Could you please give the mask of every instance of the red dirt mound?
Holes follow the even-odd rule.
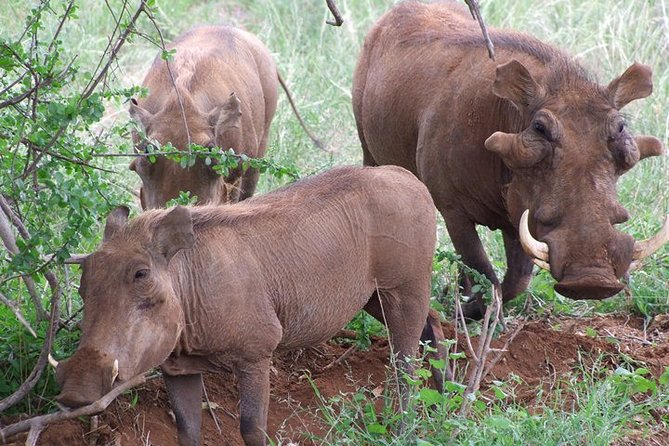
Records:
[[[526,322],[485,381],[508,379],[512,374],[516,382],[521,382],[515,389],[516,400],[531,403],[536,398],[538,385],[550,390],[557,380],[579,366],[579,361],[604,361],[604,365],[612,365],[616,354],[622,353],[648,368],[657,376],[669,365],[669,315],[659,316],[644,329],[643,319],[623,316],[598,317],[583,319],[556,318]],[[388,342],[384,339],[375,339],[369,351],[356,351],[348,346],[329,343],[313,348],[276,356],[271,373],[271,394],[269,428],[270,435],[286,444],[291,440],[304,446],[310,444],[304,433],[325,434],[327,427],[318,419],[319,399],[312,386],[326,399],[344,392],[352,392],[363,386],[373,389],[384,383],[388,366]],[[112,445],[116,446],[177,445],[176,430],[162,382],[153,380],[116,400],[104,413],[89,421],[71,420],[50,426],[41,435],[38,445],[71,446]],[[244,445],[238,432],[239,427],[236,384],[232,374],[205,375],[205,382],[211,409],[203,414],[202,445]],[[494,348],[501,348],[514,327],[509,327],[508,332],[492,343]],[[453,335],[452,325],[444,324],[446,335]],[[25,443],[24,437],[15,439],[12,446]],[[461,334],[459,343],[461,351],[464,346]],[[220,432],[211,414],[215,416],[220,426]]]

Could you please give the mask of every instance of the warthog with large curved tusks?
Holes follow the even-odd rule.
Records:
[[[300,123],[311,139],[323,149],[322,145],[306,128],[287,89],[278,75],[274,61],[266,47],[254,35],[242,30],[225,26],[203,26],[192,29],[179,37],[166,49],[174,52],[169,60],[163,60],[163,54],[157,56],[142,85],[150,91],[147,97],[132,100],[129,113],[145,129],[145,138],[134,132],[133,137],[137,152],[147,152],[153,140],[163,145],[169,143],[178,150],[187,150],[190,143],[212,148],[234,149],[237,154],[245,154],[250,157],[262,157],[266,151],[271,122],[277,107],[277,88],[280,82]],[[139,194],[143,209],[163,207],[169,200],[177,197],[180,191],[187,191],[198,198],[198,204],[243,200],[254,193],[258,177],[257,168],[235,169],[222,178],[205,159],[198,159],[193,166],[186,168],[160,155],[153,164],[145,157],[136,158],[129,166],[139,174],[143,184]]]
[[[528,288],[533,261],[552,272],[559,293],[574,299],[602,299],[618,293],[624,286],[619,280],[642,258],[669,240],[669,218],[656,238],[640,243],[614,227],[630,217],[618,200],[616,186],[618,178],[642,159],[663,153],[660,140],[648,136],[632,137],[620,109],[630,102],[652,94],[652,74],[649,67],[635,63],[605,87],[594,82],[571,56],[532,37],[508,31],[494,30],[490,34],[496,50],[496,61],[489,60],[478,26],[465,9],[455,2],[425,4],[411,1],[401,3],[381,18],[368,34],[353,79],[353,107],[366,165],[396,164],[411,170],[426,184],[445,222],[454,246],[464,263],[484,274],[498,287],[499,283],[477,233],[476,224],[503,231],[508,268],[500,289],[506,302]],[[479,318],[485,308],[479,296],[465,307],[466,317]],[[523,244],[518,234],[521,215],[528,209],[528,218],[522,220]],[[465,293],[471,295],[471,282],[464,277]]]
[[[62,390],[56,400],[71,408],[91,403],[113,388],[115,380],[126,381],[156,366],[161,366],[176,418],[181,446],[198,444],[201,418],[201,373],[231,366],[239,380],[241,433],[247,445],[264,445],[268,409],[270,361],[274,350],[313,346],[332,337],[362,308],[387,325],[391,344],[403,367],[408,368],[405,358],[416,355],[421,338],[436,343],[444,338],[436,315],[429,310],[432,262],[436,237],[435,209],[427,188],[409,172],[399,167],[337,168],[280,190],[235,204],[147,211],[128,223],[128,208],[119,208],[108,217],[101,247],[83,260],[80,293],[84,302],[81,342],[75,355],[57,365],[56,376]]]

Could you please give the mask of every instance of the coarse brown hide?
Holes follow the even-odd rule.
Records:
[[[160,364],[176,416],[181,445],[198,444],[201,412],[200,373],[231,367],[238,377],[240,393],[240,428],[246,445],[265,445],[270,363],[274,350],[310,347],[331,338],[362,309],[387,325],[392,345],[402,367],[411,368],[403,359],[417,354],[420,339],[436,343],[444,338],[436,315],[429,310],[432,259],[434,254],[436,226],[434,205],[426,187],[407,170],[396,166],[337,168],[280,190],[235,204],[147,211],[127,224],[127,208],[120,208],[109,216],[102,246],[84,260],[80,292],[85,303],[79,351],[57,366],[57,379],[62,388],[58,401],[74,408],[92,402],[112,387],[114,360],[118,360],[118,379],[123,382]]]
[[[170,60],[165,62],[159,54],[142,83],[148,90],[148,97],[131,100],[130,114],[143,127],[145,135],[132,134],[137,152],[146,153],[154,140],[163,145],[170,143],[176,150],[186,150],[190,143],[223,150],[234,149],[237,154],[243,153],[251,157],[262,157],[267,147],[270,125],[276,109],[278,77],[275,64],[268,50],[256,37],[245,31],[225,26],[203,26],[192,29],[176,39],[167,49],[176,51]],[[142,208],[147,209],[163,207],[169,200],[178,197],[180,191],[187,191],[196,196],[198,204],[243,200],[254,193],[258,177],[258,170],[251,168],[242,173],[241,167],[223,178],[202,159],[198,159],[192,167],[184,168],[164,157],[158,157],[154,164],[145,157],[138,157],[131,163],[130,168],[138,173],[143,183],[140,193]]]
[[[496,62],[489,59],[476,22],[455,2],[425,4],[412,1],[401,3],[381,18],[367,36],[353,79],[353,107],[366,165],[397,164],[410,170],[426,184],[445,222],[455,248],[467,265],[486,275],[497,287],[499,283],[474,227],[481,224],[503,232],[508,267],[501,289],[506,302],[528,287],[533,263],[520,247],[518,227],[522,211],[529,209],[529,227],[536,238],[546,243],[547,258],[534,260],[548,268],[557,282],[555,289],[567,297],[602,299],[618,293],[624,286],[619,280],[627,272],[635,253],[633,238],[613,227],[629,218],[617,197],[616,185],[618,177],[633,167],[640,159],[662,153],[662,144],[654,137],[632,137],[619,110],[628,103],[652,93],[651,69],[636,63],[605,87],[593,82],[575,60],[559,50],[526,35],[494,29],[490,34],[496,50]],[[480,296],[466,307],[467,316],[479,319],[484,308]]]

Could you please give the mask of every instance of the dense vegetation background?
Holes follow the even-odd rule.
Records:
[[[327,154],[316,149],[301,130],[282,94],[267,156],[272,169],[262,177],[258,192],[270,191],[291,179],[281,173],[296,171],[303,177],[340,164],[361,164],[361,154],[351,108],[351,78],[357,55],[368,28],[394,2],[378,0],[341,0],[338,4],[346,22],[338,29],[325,24],[330,15],[323,2],[300,0],[197,0],[147,1],[138,13],[139,1],[6,0],[0,11],[0,233],[3,242],[0,287],[0,399],[14,394],[28,378],[38,385],[24,397],[1,400],[0,411],[39,412],[51,407],[51,397],[56,391],[50,372],[40,376],[49,349],[58,357],[68,356],[76,345],[81,304],[77,294],[78,269],[62,265],[72,253],[89,252],[96,247],[107,212],[120,204],[130,204],[134,212],[140,212],[136,195],[139,179],[127,169],[132,151],[126,101],[141,92],[137,88],[154,57],[161,53],[161,43],[200,23],[224,23],[243,27],[257,34],[271,50],[305,120],[334,151]],[[667,143],[669,136],[669,3],[665,0],[624,1],[490,0],[481,2],[488,25],[523,30],[570,51],[605,85],[635,61],[650,65],[654,72],[654,93],[650,98],[635,102],[626,109],[631,127],[638,134],[652,134]],[[551,277],[541,272],[532,283],[530,294],[534,297],[530,311],[538,315],[549,311],[575,315],[620,311],[637,313],[647,318],[669,311],[669,250],[665,247],[632,276],[627,292],[604,302],[571,302],[553,293]],[[658,229],[669,208],[669,163],[666,156],[645,160],[620,180],[619,197],[633,218],[622,228],[639,239],[648,237]],[[435,295],[448,307],[454,295],[441,296],[444,286],[454,281],[455,269],[435,260]],[[503,273],[503,246],[500,236],[480,229],[496,267]],[[440,252],[451,252],[443,224],[440,230]],[[369,322],[362,318],[357,325],[371,331]]]

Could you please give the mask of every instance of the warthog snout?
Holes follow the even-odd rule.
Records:
[[[71,408],[76,408],[90,404],[99,399],[113,388],[119,373],[119,364],[118,359],[112,360],[106,356],[84,348],[70,358],[59,362],[53,361],[52,365],[56,367],[56,379],[62,390],[55,399],[61,404]]]
[[[619,281],[615,276],[605,270],[581,271],[578,276],[569,276],[558,282],[554,287],[557,292],[564,296],[574,299],[602,299],[610,297],[618,293],[624,288],[624,284]]]

